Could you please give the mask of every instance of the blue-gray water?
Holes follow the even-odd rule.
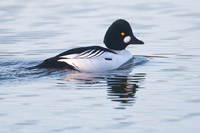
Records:
[[[46,1],[36,0],[1,0],[0,9],[0,133],[26,133],[75,132],[116,132],[141,133],[152,132],[167,133],[171,132],[198,133],[200,129],[199,125],[200,121],[200,41],[200,0],[152,0],[144,1],[122,0],[95,0],[91,1],[87,0],[75,0],[70,2],[63,0],[50,0]],[[129,46],[128,48],[140,63],[131,65],[130,69],[126,69],[118,70],[106,73],[82,73],[64,70],[27,70],[26,68],[38,64],[43,60],[75,47],[80,46],[98,45],[103,46],[103,38],[107,29],[112,22],[119,18],[123,18],[130,22],[136,37],[144,41],[146,45],[140,46]]]

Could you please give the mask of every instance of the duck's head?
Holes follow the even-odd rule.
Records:
[[[136,38],[133,33],[130,24],[128,22],[122,19],[120,19],[113,22],[113,23],[108,29],[106,33],[104,38],[104,42],[107,48],[114,50],[123,50],[130,44],[144,44],[144,42]]]

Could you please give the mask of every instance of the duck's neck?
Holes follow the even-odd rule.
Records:
[[[111,50],[118,54],[123,53],[129,52],[130,51],[123,49],[125,50]]]

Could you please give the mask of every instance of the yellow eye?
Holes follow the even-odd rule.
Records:
[[[121,35],[124,36],[126,34],[123,32],[121,32]]]

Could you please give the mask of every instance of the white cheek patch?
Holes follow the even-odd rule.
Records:
[[[130,42],[131,38],[130,36],[126,36],[123,41],[125,42],[123,43],[127,43]]]

